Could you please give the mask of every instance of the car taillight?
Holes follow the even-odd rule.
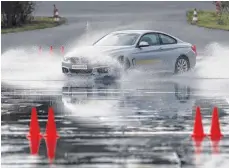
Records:
[[[192,47],[192,49],[195,53],[197,56],[197,52],[196,47],[195,45],[192,45],[191,49]]]

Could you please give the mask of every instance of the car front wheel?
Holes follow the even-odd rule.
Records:
[[[181,56],[183,57],[179,57],[176,62],[175,67],[175,73],[178,74],[183,73],[189,71],[189,67],[190,69],[189,64],[188,58]]]
[[[124,71],[128,70],[130,67],[130,63],[128,59],[123,56],[120,56],[118,59],[119,62],[123,68]]]

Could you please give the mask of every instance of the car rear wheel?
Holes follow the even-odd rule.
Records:
[[[189,65],[189,61],[187,57],[182,56],[178,58],[175,65],[175,73],[178,74],[183,73],[189,71],[190,66]]]

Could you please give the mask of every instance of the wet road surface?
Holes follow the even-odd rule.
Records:
[[[134,86],[127,81],[104,81],[92,82],[86,86],[74,84],[66,82],[59,82],[59,86],[52,89],[17,89],[9,87],[2,87],[2,167],[48,167],[49,163],[47,157],[45,144],[43,140],[40,147],[39,157],[30,157],[29,141],[25,138],[29,130],[30,115],[32,107],[37,107],[39,121],[42,132],[44,132],[47,119],[48,106],[54,108],[57,127],[60,137],[58,141],[54,163],[54,167],[74,167],[74,165],[85,167],[140,167],[156,165],[159,167],[203,167],[214,159],[218,157],[217,164],[222,162],[228,160],[229,154],[228,134],[229,93],[212,90],[205,91],[202,89],[194,88],[181,82],[173,82],[169,80],[159,79],[146,82],[135,82]],[[219,108],[220,118],[222,130],[225,135],[219,146],[220,153],[215,154],[210,142],[207,138],[203,144],[201,154],[195,154],[195,147],[190,137],[193,127],[193,118],[196,106],[200,106],[203,117],[204,128],[207,134],[210,128],[212,110],[215,105]],[[225,79],[220,82],[228,83],[229,81]],[[202,157],[203,162],[198,161]],[[209,83],[213,81],[208,79]]]

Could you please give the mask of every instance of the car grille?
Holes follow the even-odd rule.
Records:
[[[71,63],[79,63],[79,58],[70,58]]]
[[[71,57],[73,58],[70,58],[71,63],[84,63],[84,64],[88,63],[88,60],[85,58]]]
[[[85,69],[87,70],[81,69],[70,69],[68,70],[72,73],[83,74],[87,74],[92,73],[92,69]]]
[[[108,68],[98,68],[97,71],[99,73],[108,73]]]

